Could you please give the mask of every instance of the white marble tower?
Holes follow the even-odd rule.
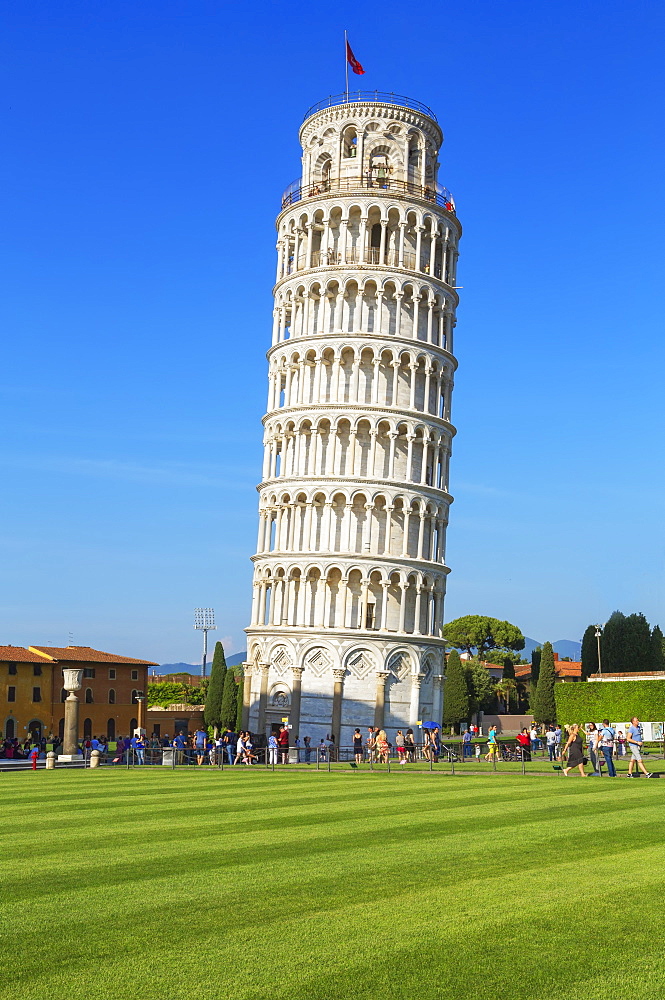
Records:
[[[441,637],[446,579],[445,536],[450,502],[448,475],[453,429],[450,411],[454,371],[453,336],[457,298],[455,273],[461,229],[451,196],[438,182],[438,151],[444,138],[433,111],[415,101],[390,94],[363,93],[327,99],[309,110],[300,129],[303,176],[286,190],[277,222],[278,259],[267,412],[264,419],[265,458],[260,493],[258,546],[254,561],[254,594],[245,673],[244,708],[246,728],[263,733],[288,716],[293,735],[311,735],[313,743],[331,732],[340,745],[349,745],[354,726],[381,725],[390,733],[425,720],[441,722],[444,644]]]

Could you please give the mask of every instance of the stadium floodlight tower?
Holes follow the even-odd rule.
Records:
[[[214,609],[210,608],[194,608],[194,628],[203,632],[202,676],[202,678],[206,678],[207,650],[207,641],[208,631],[216,630],[214,614]]]
[[[258,544],[254,562],[254,594],[244,686],[244,727],[263,733],[287,716],[295,734],[317,739],[330,733],[338,743],[349,744],[353,727],[371,724],[391,730],[417,725],[421,720],[442,721],[444,650],[442,627],[446,577],[445,538],[449,507],[448,470],[453,432],[450,412],[454,370],[453,333],[457,303],[456,266],[461,229],[450,193],[438,183],[438,151],[444,138],[433,111],[418,102],[392,94],[358,92],[329,98],[308,110],[301,128],[302,176],[286,190],[277,222],[278,259],[265,433]]]

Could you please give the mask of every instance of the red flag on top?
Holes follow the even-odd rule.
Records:
[[[363,67],[355,57],[349,44],[348,39],[346,42],[346,50],[347,60],[354,73],[358,75],[364,75],[365,71]]]

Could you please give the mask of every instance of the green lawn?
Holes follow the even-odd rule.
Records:
[[[501,775],[345,772],[202,768],[99,769],[0,774],[2,825],[0,997],[15,1000],[183,1000],[195,997],[204,1000],[425,1000],[559,998],[594,993],[661,998],[665,964],[661,945],[665,780],[591,779]]]

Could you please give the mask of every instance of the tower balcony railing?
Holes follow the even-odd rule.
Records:
[[[362,91],[347,91],[337,95],[330,95],[308,109],[302,121],[305,121],[314,114],[327,108],[352,103],[377,103],[393,105],[414,110],[426,115],[437,123],[436,116],[432,109],[420,102],[402,95],[376,91]]]
[[[455,203],[451,193],[448,189],[437,184],[423,185],[410,181],[396,179],[390,176],[379,176],[369,172],[365,175],[353,177],[331,178],[305,183],[299,178],[287,187],[282,196],[282,210],[292,205],[307,199],[331,193],[347,194],[370,190],[377,193],[404,194],[413,196],[435,204],[456,215]]]
[[[318,250],[312,251],[309,263],[307,253],[300,253],[296,262],[292,257],[288,263],[285,274],[289,275],[305,269],[347,264],[366,264],[378,266],[398,267],[413,271],[417,271],[416,262],[416,254],[412,251],[404,251],[400,260],[399,250],[393,249],[385,249],[382,254],[380,248],[370,247],[361,252],[361,247],[347,247],[345,253],[332,249],[325,251]],[[438,279],[442,280],[442,269],[440,264],[435,264],[433,276]],[[429,264],[425,263],[421,270],[422,274],[430,274]]]

